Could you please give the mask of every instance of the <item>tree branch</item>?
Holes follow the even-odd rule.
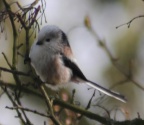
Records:
[[[133,18],[128,22],[120,25],[115,28],[117,29],[122,26],[127,25],[129,29],[131,24],[135,19],[144,17],[144,15],[140,15],[138,16]]]
[[[41,113],[35,110],[31,110],[31,109],[20,106],[11,107],[7,106],[6,106],[7,109],[16,110],[17,109],[21,109],[26,111],[29,112],[39,115],[45,117],[49,117],[49,115],[45,115],[44,113]]]
[[[15,70],[11,70],[3,67],[0,67],[0,70],[11,73],[17,75],[27,76],[30,77],[30,74],[19,71]]]
[[[54,123],[54,124],[58,125],[62,125],[56,117],[55,117],[53,109],[53,100],[50,100],[50,99],[47,93],[46,92],[44,87],[42,83],[40,86],[40,89],[43,96],[45,99],[47,106],[48,107],[50,112],[50,116],[52,120]]]

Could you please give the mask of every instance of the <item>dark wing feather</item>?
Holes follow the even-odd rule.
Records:
[[[72,70],[74,77],[76,76],[77,77],[81,78],[83,80],[87,81],[86,77],[84,75],[77,65],[65,56],[62,54],[62,59],[64,63],[64,65]]]

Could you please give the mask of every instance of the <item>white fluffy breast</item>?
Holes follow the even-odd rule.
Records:
[[[71,69],[70,69],[63,64],[63,61],[60,54],[55,54],[50,52],[48,48],[45,48],[43,45],[41,46],[34,44],[33,45],[30,52],[29,56],[31,60],[31,64],[34,68],[37,74],[41,79],[42,81],[47,83],[53,86],[55,86],[65,84],[71,81],[72,73]]]

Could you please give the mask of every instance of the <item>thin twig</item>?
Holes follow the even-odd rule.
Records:
[[[40,89],[45,99],[45,100],[50,112],[51,118],[54,123],[54,124],[58,125],[62,125],[61,124],[57,118],[55,117],[53,109],[53,101],[51,101],[48,95],[45,90],[44,86],[41,84],[40,87]]]
[[[93,105],[99,107],[104,110],[107,114],[110,120],[111,116],[110,118],[110,112],[104,107],[100,105]]]
[[[17,49],[20,49],[24,44],[22,42],[21,44],[17,46]]]
[[[96,90],[94,90],[93,94],[89,101],[87,106],[86,109],[87,111],[90,107],[92,102],[93,97],[94,98]]]
[[[85,109],[88,110],[90,108],[92,101],[93,97],[94,98],[96,90],[95,89],[87,105]],[[77,118],[80,119],[84,116],[82,114],[80,117]]]
[[[43,114],[45,113],[41,113],[35,110],[30,109],[25,107],[19,106],[12,107],[6,106],[6,108],[13,110],[20,109],[25,110],[25,111],[33,113],[41,116],[48,117],[50,116],[48,115]]]
[[[27,87],[23,85],[22,86],[23,88],[21,90],[23,93],[30,94],[34,96],[42,98],[42,95],[39,93],[35,91],[34,91]],[[5,82],[1,80],[0,81],[0,86],[13,90],[16,90],[17,87],[18,86],[13,83]],[[32,85],[35,83],[30,83]]]
[[[23,115],[26,120],[27,123],[31,125],[32,124],[26,114],[24,110],[22,108],[21,111]],[[17,106],[21,106],[22,105],[19,97],[19,93],[18,95],[16,91],[15,92],[15,99],[19,105]]]
[[[135,19],[144,17],[144,15],[140,15],[140,16],[135,17],[128,22],[120,25],[115,28],[117,29],[122,26],[127,25],[129,29],[131,24]]]
[[[30,74],[19,71],[15,70],[11,70],[3,67],[0,67],[0,70],[14,74],[19,75],[26,76],[30,76]]]
[[[10,6],[9,5],[6,1],[7,0],[3,0],[3,2],[8,13],[10,21],[12,26],[13,34],[13,51],[12,62],[12,66],[10,67],[12,70],[16,70],[16,59],[17,61],[16,54],[16,45],[18,41],[18,39],[16,27],[14,22],[14,18],[13,13],[11,10]],[[13,74],[14,80],[15,78],[16,83],[20,89],[20,87],[21,82],[19,78],[16,74]]]
[[[3,87],[1,87],[11,101],[13,105],[14,106],[18,105],[16,104],[11,96],[11,94],[9,94],[8,90],[7,92],[7,88]],[[21,114],[19,110],[17,109],[16,108],[17,115],[18,113],[18,118],[20,118],[20,119],[24,125],[26,125],[26,123]]]
[[[6,62],[11,69],[12,67],[12,66],[8,60],[5,54],[4,53],[3,51],[2,54]]]

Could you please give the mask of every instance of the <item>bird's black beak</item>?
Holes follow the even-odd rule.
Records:
[[[36,45],[42,45],[43,44],[42,41],[37,41]]]

